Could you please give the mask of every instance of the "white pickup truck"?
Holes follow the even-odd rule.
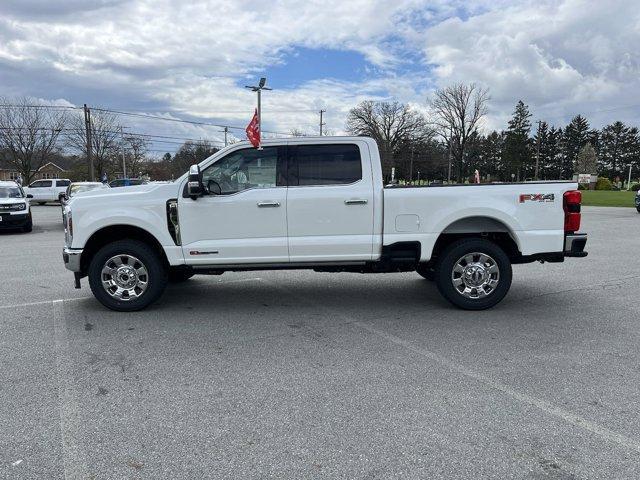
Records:
[[[586,234],[579,232],[581,195],[575,182],[555,182],[419,187],[384,186],[379,154],[375,141],[365,137],[306,137],[268,140],[257,150],[244,141],[223,149],[197,165],[174,182],[95,191],[78,194],[64,207],[65,241],[63,256],[66,267],[75,273],[75,286],[80,289],[80,279],[87,276],[94,296],[107,307],[121,312],[143,309],[160,297],[168,281],[183,281],[196,274],[221,274],[226,271],[285,269],[313,269],[317,271],[375,273],[415,271],[435,283],[444,297],[456,306],[467,309],[486,309],[503,300],[512,282],[512,264],[538,261],[561,262],[567,257],[585,257]]]
[[[33,182],[27,187],[23,188],[26,194],[32,195],[33,202],[43,205],[48,202],[52,202],[61,201],[62,197],[71,183],[70,179],[41,179]]]

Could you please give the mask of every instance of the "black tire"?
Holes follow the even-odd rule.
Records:
[[[135,240],[121,240],[106,245],[95,254],[91,260],[88,271],[89,284],[93,294],[105,307],[117,311],[137,311],[145,308],[157,300],[163,293],[168,281],[168,272],[160,256],[153,248],[142,242]],[[129,255],[138,259],[147,269],[147,287],[137,298],[128,300],[120,300],[110,295],[102,285],[102,269],[109,259],[119,255]]]
[[[194,270],[190,269],[178,267],[170,267],[168,274],[168,281],[171,283],[180,283],[184,282],[188,280],[195,275]]]
[[[477,238],[460,239],[451,244],[442,252],[436,267],[436,284],[441,294],[454,305],[460,308],[470,310],[481,310],[493,307],[501,301],[509,291],[512,280],[512,273],[511,262],[503,250],[496,244],[488,240]],[[479,276],[488,275],[484,278],[498,279],[495,286],[486,285],[479,288],[470,287],[463,281],[460,287],[466,291],[466,287],[470,288],[466,295],[455,287],[453,278],[456,265],[467,255],[477,253],[487,255],[492,262],[481,262],[479,256],[474,257],[475,263],[482,265]],[[483,268],[487,266],[495,266],[497,270],[497,276],[494,268],[492,274]],[[462,273],[456,274],[462,278]],[[469,298],[475,294],[474,289],[476,298]],[[484,296],[479,295],[481,291]]]
[[[416,272],[420,275],[427,280],[431,281],[435,281],[435,270],[433,267],[420,263],[416,269]]]
[[[637,208],[637,212],[640,213],[640,207],[635,207]]]
[[[32,232],[33,226],[32,217],[31,213],[30,213],[26,224],[22,227],[22,231],[25,233],[29,233]]]

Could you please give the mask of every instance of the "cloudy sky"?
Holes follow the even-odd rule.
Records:
[[[256,97],[242,87],[265,75],[274,91],[263,94],[263,129],[286,133],[295,128],[310,133],[318,131],[318,109],[326,109],[327,130],[341,134],[348,109],[363,99],[400,100],[423,110],[433,89],[458,81],[475,82],[489,88],[492,99],[485,128],[503,128],[518,98],[530,105],[534,118],[561,125],[577,113],[584,113],[595,127],[618,119],[640,125],[640,10],[638,0],[494,1],[430,0],[214,1],[148,0],[6,0],[0,1],[0,96],[28,96],[57,104],[90,105],[160,116],[239,126],[247,125]],[[131,130],[218,140],[222,138],[217,128],[127,117],[122,120]]]

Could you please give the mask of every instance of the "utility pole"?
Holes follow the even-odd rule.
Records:
[[[537,139],[536,152],[536,156],[535,173],[534,177],[536,181],[539,179],[539,167],[540,145],[540,141],[541,125],[542,121],[538,120],[537,122],[538,124]]]
[[[272,90],[271,88],[265,87],[266,81],[266,77],[261,77],[257,86],[246,86],[244,87],[258,93],[257,94],[257,105],[258,123],[260,134],[260,139],[262,139],[262,133],[261,110],[261,90]],[[257,149],[263,149],[260,145]]]
[[[413,184],[413,171],[414,151],[414,146],[412,142],[411,148],[410,167],[410,184]]]
[[[224,144],[226,148],[228,145],[228,126],[225,126],[224,129]]]
[[[632,168],[632,164],[630,163],[629,167],[628,182],[627,191],[631,190],[631,182]]]
[[[448,165],[448,175],[447,180],[449,184],[451,181],[452,158],[452,146],[453,136],[451,132],[449,140]]]
[[[326,124],[324,123],[323,122],[323,113],[327,112],[325,111],[327,110],[321,109],[319,112],[320,116],[319,131],[321,137],[323,134],[323,126]]]
[[[90,110],[86,104],[84,104],[84,117],[85,121],[86,141],[87,159],[89,166],[89,177],[90,181],[95,181],[95,176],[93,159],[92,152],[91,127]]]
[[[124,139],[123,132],[123,128],[124,127],[120,126],[121,142],[121,152],[122,160],[123,174],[123,178],[125,179],[127,178],[126,163],[125,158]]]

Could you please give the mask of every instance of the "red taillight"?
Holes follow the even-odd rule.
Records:
[[[573,233],[580,229],[581,217],[581,192],[577,190],[565,192],[563,198],[563,205],[565,214],[564,231]]]

